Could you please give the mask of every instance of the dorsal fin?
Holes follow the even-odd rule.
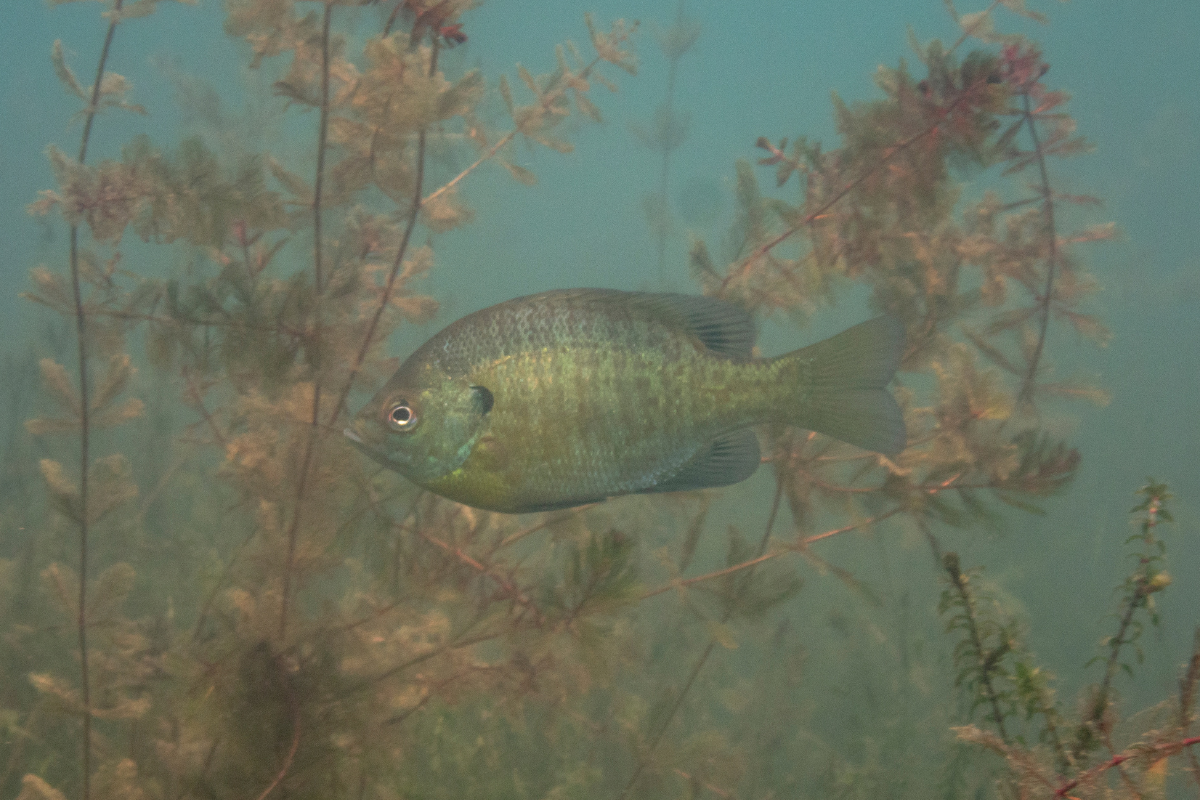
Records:
[[[627,293],[625,300],[630,307],[642,309],[665,324],[681,329],[695,336],[712,352],[731,358],[744,359],[750,358],[756,335],[752,317],[746,310],[725,301],[704,296],[669,293],[636,293]]]
[[[703,296],[672,293],[631,292],[597,288],[576,288],[553,290],[516,299],[508,303],[526,303],[540,300],[639,313],[668,327],[695,336],[709,351],[733,359],[742,360],[751,358],[756,335],[753,319],[749,312],[724,300]],[[493,309],[484,309],[481,313],[487,313]]]

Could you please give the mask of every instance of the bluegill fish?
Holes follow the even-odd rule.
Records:
[[[372,458],[437,494],[477,508],[516,513],[569,507],[632,493],[683,491],[734,484],[752,475],[761,460],[754,425],[780,422],[817,431],[866,449],[893,456],[905,447],[906,435],[900,408],[886,388],[898,365],[903,343],[903,327],[891,316],[872,319],[821,342],[776,358],[753,358],[755,332],[750,314],[731,304],[708,297],[569,288],[506,301],[458,319],[419,347],[353,419],[345,435]]]

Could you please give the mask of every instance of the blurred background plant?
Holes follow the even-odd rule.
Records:
[[[269,150],[200,135],[169,144],[135,136],[100,161],[88,158],[94,124],[119,126],[121,113],[145,113],[107,59],[156,2],[108,0],[95,78],[79,78],[61,42],[52,45],[53,70],[83,107],[79,151],[48,150],[58,185],[31,204],[32,213],[60,217],[70,236],[61,264],[34,268],[28,297],[57,316],[28,355],[4,362],[10,412],[25,422],[6,431],[0,563],[0,793],[22,797],[823,797],[1098,796],[1109,789],[1139,798],[1171,785],[1170,765],[1195,770],[1191,725],[1200,655],[1193,655],[1172,713],[1119,725],[1115,681],[1167,581],[1158,526],[1169,494],[1153,481],[1143,490],[1136,567],[1122,587],[1116,632],[1104,645],[1105,673],[1070,723],[1023,641],[1024,621],[987,601],[986,585],[942,544],[965,529],[1017,521],[1070,484],[1081,458],[1051,423],[1058,399],[1104,401],[1104,392],[1052,366],[1047,333],[1062,323],[1101,343],[1107,330],[1085,305],[1094,288],[1076,246],[1113,235],[1107,224],[1066,232],[1062,208],[1096,201],[1054,189],[1047,161],[1086,151],[1036,44],[998,31],[1005,13],[1038,17],[1014,0],[960,18],[957,42],[912,42],[920,65],[878,71],[879,100],[834,106],[841,142],[831,149],[802,137],[757,141],[775,195],[762,191],[754,164],[738,163],[735,222],[716,255],[698,238],[689,255],[700,289],[767,316],[802,321],[855,292],[904,321],[909,338],[899,383],[910,447],[893,461],[802,431],[763,431],[774,487],[759,525],[719,523],[719,492],[632,499],[522,518],[478,512],[421,492],[356,455],[340,439],[346,408],[392,373],[388,336],[436,315],[439,304],[422,290],[443,234],[471,222],[468,190],[478,171],[500,167],[522,184],[535,184],[518,144],[570,154],[574,119],[602,119],[594,88],[636,71],[632,24],[584,19],[590,46],[559,45],[547,73],[488,78],[446,54],[476,36],[470,0],[298,1],[229,0],[225,26],[306,145]],[[831,545],[854,534],[856,547],[904,536],[930,549],[928,583],[946,581],[941,612],[954,638],[940,658],[903,591],[859,576]],[[840,579],[851,602],[826,613],[851,697],[813,700],[801,569]],[[670,65],[666,98],[648,137],[661,156],[660,199],[684,128],[672,97],[676,66],[700,33],[681,7],[659,42]],[[184,255],[173,274],[129,268],[124,251],[143,244]],[[949,729],[982,708],[981,728]],[[661,266],[669,240],[665,226],[657,235]]]
[[[701,34],[700,23],[686,14],[683,0],[678,1],[673,22],[655,34],[656,43],[667,66],[666,84],[662,102],[655,110],[649,123],[635,124],[632,129],[639,142],[657,154],[660,161],[656,189],[643,198],[643,211],[654,240],[656,249],[657,280],[661,288],[666,285],[668,249],[671,235],[676,226],[670,202],[672,153],[686,141],[690,115],[676,106],[676,88],[682,59],[693,47]]]

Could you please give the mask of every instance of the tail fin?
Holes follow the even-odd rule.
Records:
[[[905,449],[907,436],[900,408],[886,387],[898,367],[904,344],[904,327],[895,317],[882,316],[850,328],[830,338],[780,357],[800,361],[804,395],[808,398],[789,420],[795,424],[857,446],[891,456]]]

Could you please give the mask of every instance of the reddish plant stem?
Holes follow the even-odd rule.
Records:
[[[428,203],[453,188],[477,169],[492,158],[523,130],[519,121],[516,126],[499,139],[473,162],[452,179],[425,198],[423,202]],[[539,102],[543,109],[549,110],[552,103],[559,98],[567,91],[568,87],[564,81],[552,89],[547,90],[541,97]],[[578,78],[586,80],[590,74],[603,59],[597,56],[576,74]]]
[[[636,767],[618,796],[618,800],[630,797],[641,775],[650,762],[650,758],[670,726],[699,675],[718,643],[716,638],[710,637],[704,650],[691,669],[685,681],[656,731],[652,731],[642,755],[638,759]],[[769,517],[755,555],[756,559],[764,555],[778,514],[783,494],[783,476],[777,475],[777,485]],[[748,588],[753,577],[754,564],[745,567],[746,572],[720,619],[720,624],[725,625],[733,616],[736,604]]]
[[[265,800],[281,783],[286,776],[293,763],[299,747],[301,730],[300,706],[293,687],[288,683],[288,703],[292,721],[293,733],[289,750],[280,769],[270,784],[258,795],[257,800]]]
[[[897,506],[889,510],[865,519],[805,537],[781,549],[770,552],[763,552],[746,561],[718,570],[689,578],[673,580],[661,586],[647,591],[641,596],[642,600],[664,593],[673,588],[685,587],[754,567],[792,552],[804,552],[811,544],[883,521],[906,510],[903,506]],[[962,475],[955,475],[934,485],[920,487],[923,492],[929,495],[935,495],[941,492],[968,488],[977,489],[993,489],[1002,488],[993,483],[969,484],[958,484],[954,482]]]
[[[315,288],[318,298],[323,290],[324,281],[323,268],[323,239],[322,216],[323,183],[329,115],[330,43],[332,11],[333,6],[327,2],[323,16],[321,45],[321,97],[316,170],[312,208],[314,224],[314,244],[313,251]]]
[[[324,11],[321,42],[321,102],[317,149],[317,161],[312,208],[314,225],[314,282],[316,294],[316,323],[312,334],[314,354],[317,365],[317,375],[314,379],[311,413],[297,483],[297,488],[287,535],[287,550],[282,580],[279,637],[281,641],[285,638],[289,612],[292,578],[302,512],[309,474],[320,428],[321,381],[319,373],[321,366],[321,295],[323,290],[322,217],[323,181],[329,110],[329,83],[332,4],[327,3]]]
[[[772,552],[763,552],[753,558],[725,568],[684,579],[673,580],[659,587],[645,592],[640,599],[644,600],[673,589],[685,587],[726,576],[744,570],[749,569],[792,552],[804,552],[809,544],[844,533],[871,525],[899,513],[901,509],[899,507],[870,518],[806,537],[793,544]]]
[[[183,370],[183,376],[186,386],[186,393],[191,402],[193,407],[202,417],[209,429],[217,446],[223,451],[227,449],[227,440],[213,416],[205,404],[201,389],[189,369],[186,366]]]
[[[1057,236],[1054,204],[1048,176],[1045,154],[1041,145],[1027,87],[1021,96],[1023,114],[1030,134],[1039,171],[1040,183],[1039,190],[1042,200],[1048,250],[1046,259],[1047,265],[1046,278],[1042,293],[1038,299],[1039,321],[1038,339],[1018,396],[1018,403],[1031,403],[1037,373],[1043,353],[1047,335],[1054,285],[1058,264]]]
[[[369,322],[358,351],[342,389],[337,398],[329,418],[330,426],[335,423],[347,399],[357,375],[373,342],[384,312],[388,307],[398,277],[423,205],[422,197],[425,165],[425,155],[427,131],[423,125],[418,132],[415,165],[416,169],[410,210],[394,259],[385,281],[382,293]],[[432,42],[429,74],[431,78],[436,72],[439,48],[435,37]]]
[[[527,596],[511,581],[495,573],[492,566],[484,563],[466,553],[462,549],[426,532],[417,527],[413,532],[429,543],[441,549],[472,569],[495,582],[501,590],[504,596],[540,615],[532,600]]]
[[[1075,778],[1060,785],[1054,793],[1053,798],[1070,797],[1067,793],[1085,781],[1108,770],[1119,766],[1129,759],[1147,755],[1146,751],[1140,751],[1136,753],[1124,753],[1113,756],[1110,760],[1087,771]],[[1166,758],[1187,748],[1200,744],[1200,736],[1194,736],[1179,741],[1156,745],[1150,748],[1150,752],[1160,753],[1162,758]]]
[[[83,707],[81,764],[82,774],[81,798],[90,799],[92,709],[91,704],[87,620],[87,587],[89,560],[89,485],[88,472],[90,457],[90,411],[86,317],[82,292],[79,258],[79,223],[70,228],[69,258],[77,336],[81,434],[80,441],[79,527],[80,539],[77,611],[77,640],[80,653],[81,703]],[[115,0],[92,87],[79,149],[78,164],[85,164],[91,133],[97,111],[105,67],[120,17],[123,0]]]
[[[90,697],[89,662],[87,631],[87,584],[89,560],[89,493],[88,466],[90,457],[89,402],[85,321],[78,266],[78,226],[72,226],[70,238],[70,257],[77,326],[81,421],[79,517],[80,538],[77,613],[77,636],[80,655],[81,685],[81,702],[83,707],[82,798],[88,800],[90,796],[91,748],[90,744],[92,715]]]
[[[1188,732],[1192,724],[1193,716],[1192,712],[1197,685],[1200,680],[1200,626],[1194,633],[1194,639],[1193,650],[1184,674],[1180,679],[1179,724],[1180,728],[1184,733]],[[1200,761],[1193,750],[1189,749],[1187,753],[1191,773],[1195,782],[1200,788]]]

